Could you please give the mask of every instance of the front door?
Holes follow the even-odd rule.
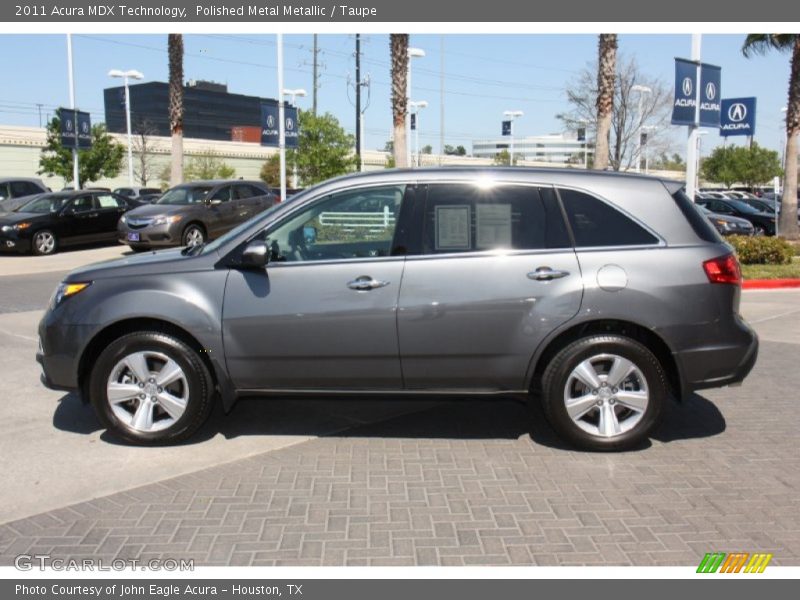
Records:
[[[216,190],[208,199],[206,204],[208,232],[210,237],[214,238],[223,234],[233,227],[237,222],[236,208],[235,204],[232,200],[232,185],[224,185]]]
[[[254,390],[287,389],[305,390],[402,389],[402,381],[398,351],[396,315],[405,257],[397,223],[406,215],[403,185],[360,188],[327,195],[292,213],[262,233],[271,248],[270,262],[265,271],[231,270],[226,287],[223,314],[223,329],[227,366],[237,388]]]
[[[110,193],[99,193],[95,195],[98,208],[99,220],[98,234],[100,238],[107,239],[116,238],[117,232],[117,225],[120,218],[127,210],[127,205],[125,200],[120,196]]]
[[[96,236],[99,229],[99,212],[93,195],[86,194],[74,198],[62,212],[61,227],[61,239],[68,239],[70,243],[90,242]]]
[[[537,347],[550,332],[574,316],[579,309],[583,290],[578,262],[567,233],[553,188],[503,184],[490,186],[473,184],[432,184],[427,187],[421,254],[407,258],[399,304],[398,327],[402,367],[406,389],[506,391],[524,390],[526,370]]]

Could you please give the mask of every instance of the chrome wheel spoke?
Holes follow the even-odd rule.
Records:
[[[140,382],[145,382],[151,375],[150,370],[147,364],[146,356],[144,352],[137,352],[139,353],[131,354],[124,359],[124,363],[137,379]]]
[[[183,414],[186,408],[186,400],[178,397],[170,393],[165,390],[157,395],[158,403],[170,417],[177,421]]]
[[[131,427],[141,431],[149,431],[153,425],[153,419],[154,405],[149,398],[146,398],[141,401],[131,421]]]
[[[605,437],[609,437],[620,434],[621,430],[619,421],[612,405],[605,403],[600,409],[600,415],[598,425],[598,433]]]
[[[183,372],[180,366],[174,360],[169,359],[160,370],[156,376],[156,382],[160,387],[165,387],[173,383],[183,377]]]
[[[573,376],[580,380],[583,384],[591,389],[596,389],[602,384],[596,370],[590,359],[587,359],[580,363],[573,371]]]
[[[617,387],[629,376],[635,367],[631,361],[622,357],[619,356],[615,357],[612,365],[607,377],[607,383],[612,386]]]
[[[648,402],[649,396],[647,392],[643,391],[620,391],[614,396],[619,404],[631,410],[638,412],[644,412]]]
[[[579,419],[585,415],[597,405],[597,396],[590,394],[589,394],[575,398],[570,398],[566,403],[567,412],[572,419],[575,420]]]
[[[118,383],[114,382],[109,384],[107,387],[107,396],[109,403],[116,404],[137,398],[141,391],[138,385],[130,383]]]

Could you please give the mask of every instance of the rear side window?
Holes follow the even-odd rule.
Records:
[[[719,235],[706,216],[694,202],[692,202],[682,189],[672,195],[674,200],[698,237],[704,241],[714,243],[720,241]]]
[[[552,240],[548,235],[548,218],[558,217],[563,228],[563,221],[553,205],[548,204],[549,215],[538,189],[530,186],[503,185],[484,188],[471,184],[435,184],[428,187],[425,215],[423,253],[430,254],[467,252],[500,249],[540,249],[568,246],[566,236],[559,237],[557,228],[553,229],[555,236]]]
[[[623,213],[595,197],[578,191],[566,189],[559,189],[559,193],[574,235],[576,247],[593,247],[650,245],[658,243],[658,239]]]

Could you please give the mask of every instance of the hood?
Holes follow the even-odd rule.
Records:
[[[205,208],[203,204],[176,205],[162,204],[144,204],[133,209],[125,213],[126,217],[143,218],[161,216],[168,216],[178,214],[183,214]]]
[[[210,255],[190,256],[182,254],[183,248],[162,250],[133,254],[121,258],[98,262],[73,270],[64,281],[83,281],[146,274],[158,275],[163,272],[174,272],[200,270],[208,268],[219,258],[214,252]]]
[[[46,219],[51,217],[51,213],[35,213],[13,212],[2,212],[0,215],[0,226],[5,225],[11,225],[25,221],[37,221]]]

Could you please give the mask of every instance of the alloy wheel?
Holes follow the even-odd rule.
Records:
[[[37,250],[41,254],[50,254],[55,249],[55,237],[50,231],[43,231],[42,232],[38,232],[34,238],[34,244]]]

